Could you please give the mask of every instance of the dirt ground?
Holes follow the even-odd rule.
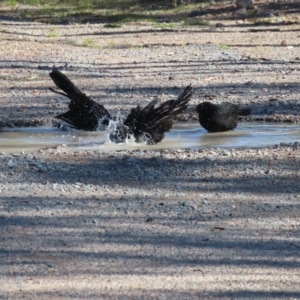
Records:
[[[0,225],[1,229],[0,268],[0,299],[300,299],[300,206],[300,141],[282,145],[279,139],[278,144],[268,148],[229,149],[174,149],[159,151],[148,150],[100,151],[71,152],[63,145],[29,154],[19,153],[5,154],[0,151]],[[92,22],[64,24],[48,24],[0,16],[0,89],[0,127],[55,125],[54,116],[66,110],[67,102],[64,97],[52,93],[47,87],[55,87],[48,74],[53,66],[59,67],[84,91],[112,112],[124,114],[139,103],[144,105],[155,97],[166,99],[176,97],[186,84],[193,83],[195,94],[188,109],[177,121],[196,120],[195,104],[205,100],[216,102],[226,101],[251,105],[254,110],[250,120],[293,122],[300,122],[300,15],[292,4],[284,9],[265,9],[263,18],[271,19],[273,23],[263,24],[255,23],[243,14],[233,15],[234,11],[227,11],[227,17],[212,18],[214,7],[210,8],[210,25],[169,28],[156,28],[152,23],[125,24],[120,28],[105,28],[103,23]]]

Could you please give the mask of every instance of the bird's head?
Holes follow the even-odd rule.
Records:
[[[209,114],[213,112],[217,109],[217,106],[214,104],[210,102],[203,102],[199,104],[196,107],[197,113],[198,111],[199,116],[203,116]]]

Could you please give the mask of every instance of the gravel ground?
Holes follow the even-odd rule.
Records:
[[[1,224],[1,299],[73,299],[77,298],[104,299],[205,299],[213,298],[232,299],[238,298],[247,299],[298,299],[300,295],[300,282],[299,255],[300,147],[299,143],[266,149],[230,150],[219,149],[199,150],[146,151],[86,152],[69,154],[64,147],[40,151],[35,154],[0,156]]]
[[[0,154],[0,224],[1,228],[0,273],[0,299],[280,299],[300,299],[300,225],[299,218],[300,184],[300,143],[279,144],[271,148],[186,150],[140,151],[95,151],[71,152],[64,145],[30,154]],[[1,51],[0,72],[1,97],[0,126],[36,126],[53,124],[53,117],[66,109],[67,101],[62,97],[52,93],[46,88],[54,86],[48,74],[52,66],[60,67],[76,84],[115,114],[119,111],[125,115],[137,103],[146,104],[156,96],[166,99],[177,96],[185,85],[192,83],[196,90],[190,107],[180,120],[185,121],[195,119],[194,104],[206,99],[216,102],[227,101],[253,105],[253,120],[267,120],[300,122],[299,78],[300,74],[299,24],[255,27],[266,31],[250,32],[251,26],[246,22],[240,25],[227,20],[222,28],[210,27],[181,28],[177,30],[155,30],[146,24],[124,26],[120,29],[108,29],[98,24],[49,25],[40,23],[2,20],[0,24]],[[93,39],[95,47],[83,47],[87,38]],[[58,32],[56,37],[48,37],[52,31]],[[225,50],[218,44],[226,44],[230,48]],[[269,31],[277,27],[281,31]],[[280,45],[284,39],[288,45]]]

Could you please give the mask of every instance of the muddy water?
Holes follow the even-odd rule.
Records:
[[[245,147],[260,147],[278,144],[282,142],[286,143],[300,141],[300,128],[299,124],[274,123],[252,123],[241,123],[235,130],[222,133],[208,133],[196,123],[190,124],[176,124],[173,128],[171,132],[167,133],[165,138],[161,143],[151,146],[143,144],[132,143],[128,144],[112,144],[108,142],[107,133],[103,132],[63,131],[59,129],[51,127],[22,128],[4,129],[0,129],[0,152],[10,153],[27,152],[32,152],[38,149],[52,147],[62,144],[67,144],[69,151],[87,150],[88,149],[100,150],[137,149],[150,149],[154,150],[176,148],[199,148],[222,147],[226,148]]]

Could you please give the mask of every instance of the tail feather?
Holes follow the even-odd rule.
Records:
[[[77,88],[69,78],[58,70],[59,69],[53,68],[51,73],[49,73],[49,74],[51,78],[58,88],[59,88],[66,93],[71,100],[75,100],[76,99],[83,94],[79,88]]]
[[[177,115],[179,114],[186,109],[193,93],[193,89],[191,85],[190,85],[185,88],[185,89],[182,94],[178,96],[179,97],[175,100],[169,100],[163,103],[156,108],[153,108],[153,110],[149,110],[146,114],[146,120],[148,116],[148,119],[150,124],[149,125],[153,124],[153,126],[158,123],[163,121],[166,119],[172,118]]]

